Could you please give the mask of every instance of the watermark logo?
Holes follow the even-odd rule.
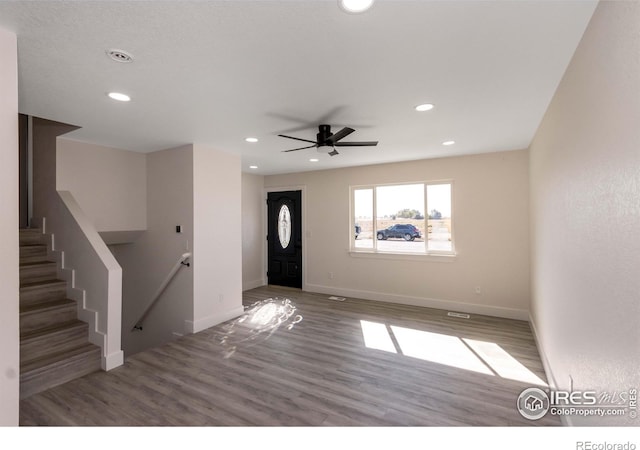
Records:
[[[517,400],[517,409],[522,416],[530,420],[537,420],[543,418],[547,413],[558,416],[620,416],[627,415],[632,419],[637,419],[638,397],[638,391],[634,388],[627,391],[603,392],[598,393],[590,390],[582,391],[571,391],[553,390],[548,393],[536,386],[522,391]]]
[[[545,416],[549,410],[550,406],[550,399],[546,392],[539,388],[532,387],[524,390],[519,396],[517,402],[517,406],[518,410],[522,416],[530,420],[538,420]]]

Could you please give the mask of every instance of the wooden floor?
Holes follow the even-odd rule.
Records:
[[[248,314],[238,319],[127,358],[123,366],[109,372],[98,372],[30,397],[20,403],[20,425],[219,426],[443,426],[458,425],[503,426],[560,425],[559,421],[549,416],[534,422],[522,418],[516,408],[516,400],[521,391],[533,384],[502,377],[506,372],[473,345],[474,341],[486,342],[490,349],[501,349],[496,357],[507,353],[526,368],[525,374],[545,379],[540,359],[527,322],[476,316],[466,319],[447,317],[445,311],[350,299],[343,302],[329,300],[328,296],[272,287],[264,287],[245,292],[244,301]],[[486,374],[458,367],[481,367]]]

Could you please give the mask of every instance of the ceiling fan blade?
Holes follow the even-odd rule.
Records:
[[[334,144],[335,146],[344,147],[365,146],[376,146],[378,143],[378,141],[364,141],[362,142],[338,142]]]
[[[318,146],[316,145],[315,144],[310,146],[299,148],[288,150],[282,151],[285,152],[291,152],[306,149],[316,147]]]
[[[328,138],[327,138],[326,142],[330,145],[337,143],[337,142],[355,131],[354,129],[347,127],[345,127],[339,131]]]
[[[329,152],[328,155],[333,156],[338,155],[339,153],[334,147],[333,151]]]
[[[295,137],[279,134],[278,136],[291,139],[307,142],[311,143],[316,144],[316,141],[309,140]]]

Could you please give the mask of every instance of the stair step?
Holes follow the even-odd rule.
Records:
[[[50,261],[44,261],[46,262],[25,263],[20,265],[20,279],[21,283],[28,283],[49,280],[53,280],[57,278],[57,263]]]
[[[44,280],[46,281],[41,281],[26,283],[21,282],[20,289],[20,306],[23,307],[56,300],[64,300],[67,296],[67,282],[62,280]]]
[[[20,332],[22,335],[57,324],[67,323],[77,319],[77,305],[75,301],[68,299],[63,299],[24,306],[20,305]]]
[[[81,346],[62,352],[48,354],[44,357],[21,364],[20,387],[20,398],[23,399],[35,394],[96,371],[100,370],[101,366],[100,359],[101,353],[100,348],[88,343]]]
[[[21,330],[20,343],[20,347],[21,363],[27,363],[33,360],[41,358],[51,353],[63,352],[81,346],[87,342],[88,336],[88,325],[81,321],[76,319],[60,324],[56,324],[26,333]]]
[[[19,234],[19,238],[20,246],[27,245],[41,244],[44,243],[44,236],[41,229],[37,229],[20,229]]]
[[[21,259],[33,256],[47,256],[47,245],[37,244],[39,245],[20,245],[20,257]]]
[[[33,264],[50,262],[54,262],[47,256],[45,251],[45,255],[38,255],[22,256],[21,254],[19,262],[20,266],[24,266]]]
[[[57,264],[49,260],[46,243],[46,237],[40,229],[20,229],[20,250],[20,398],[22,399],[101,369],[101,348],[88,342],[88,324],[77,320],[77,303],[67,298],[67,281],[57,279]]]

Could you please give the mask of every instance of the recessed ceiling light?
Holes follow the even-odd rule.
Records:
[[[447,146],[454,145],[455,143],[455,141],[451,140],[447,141],[442,142],[442,145]]]
[[[131,99],[128,95],[121,93],[115,92],[111,92],[107,94],[111,99],[123,102],[127,102],[131,100]]]
[[[258,169],[258,166],[254,165],[252,165],[248,168],[253,169]]]
[[[319,159],[315,158],[313,158],[308,161],[312,162],[319,162]]]
[[[434,105],[432,104],[426,103],[428,104],[421,104],[415,107],[415,110],[419,112],[429,111],[430,110],[434,108]]]
[[[351,13],[360,13],[365,11],[369,9],[372,5],[374,0],[338,0],[339,6],[345,11]]]
[[[248,137],[244,140],[247,142],[252,143],[257,143],[258,141],[258,139],[254,137]]]
[[[106,54],[113,60],[117,62],[125,63],[129,63],[133,61],[133,56],[129,53],[123,50],[117,49],[110,49],[106,50]]]

